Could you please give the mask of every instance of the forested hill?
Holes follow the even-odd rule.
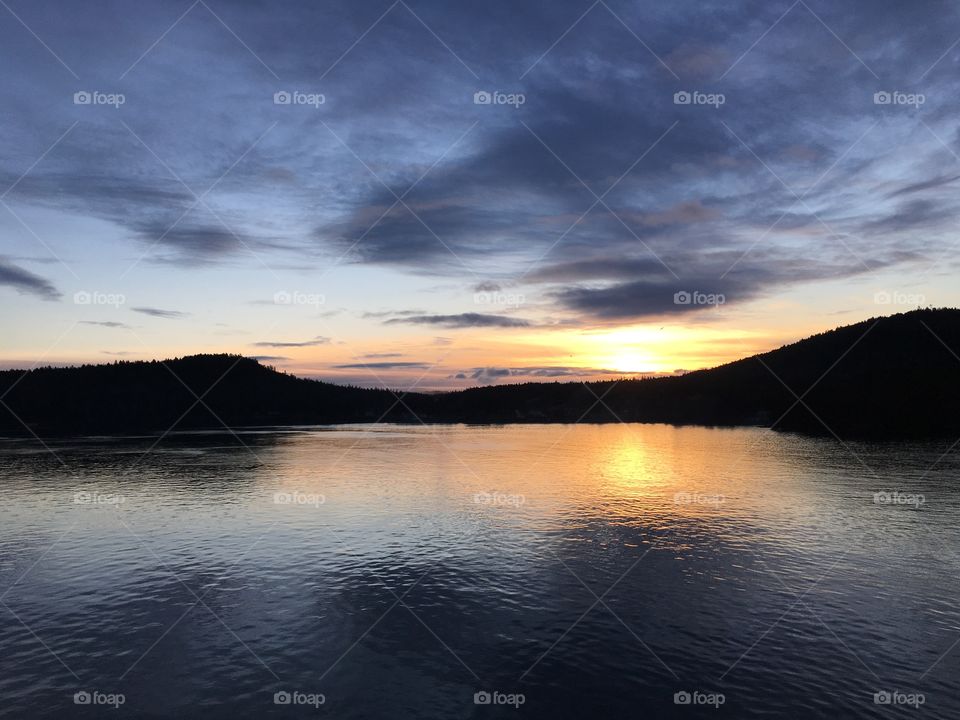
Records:
[[[867,321],[829,331],[773,351],[714,368],[674,377],[582,383],[531,383],[485,387],[447,393],[396,395],[390,391],[341,386],[287,375],[238,355],[200,355],[171,360],[0,372],[0,435],[124,434],[183,429],[354,422],[642,422],[714,425],[759,425],[814,434],[878,438],[960,437],[960,309],[921,310]]]
[[[426,408],[435,407],[438,415],[489,422],[533,421],[646,422],[713,425],[760,425],[780,429],[850,438],[908,438],[943,437],[960,438],[960,309],[917,311],[870,320],[826,332],[775,350],[710,369],[673,377],[593,383],[522,384],[473,389],[424,399]],[[425,408],[417,414],[431,415]]]

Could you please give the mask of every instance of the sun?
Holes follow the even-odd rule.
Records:
[[[617,372],[632,373],[649,372],[655,369],[657,364],[652,356],[648,353],[632,350],[627,350],[617,353],[611,357],[609,361],[610,369]]]

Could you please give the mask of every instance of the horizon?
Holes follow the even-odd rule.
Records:
[[[265,4],[147,3],[135,8],[101,0],[83,6],[13,2],[0,7],[0,55],[15,72],[1,90],[8,146],[0,167],[0,285],[5,340],[0,365],[73,364],[223,352],[254,356],[296,375],[358,385],[439,390],[530,380],[580,380],[682,372],[712,367],[840,325],[920,305],[960,306],[952,223],[960,208],[951,191],[960,179],[960,141],[951,112],[959,50],[946,19],[960,15],[952,5],[821,8],[799,2],[779,9],[743,2],[711,10],[709,23],[692,6],[650,9],[627,3],[493,5],[483,9],[430,2],[319,8],[293,1],[277,12]]]
[[[548,376],[544,377],[522,377],[518,379],[513,376],[506,375],[467,387],[437,388],[418,387],[410,390],[368,383],[356,383],[319,376],[299,375],[273,363],[268,358],[238,353],[191,353],[179,356],[150,358],[116,358],[87,363],[62,363],[38,365],[29,368],[0,366],[0,371],[28,371],[36,369],[66,369],[87,366],[100,366],[124,363],[172,362],[200,357],[215,357],[219,356],[241,358],[253,361],[264,367],[291,375],[298,378],[341,385],[400,392],[441,393],[458,392],[475,387],[486,387],[492,385],[519,385],[534,382],[620,382],[627,380],[638,380],[676,377],[700,370],[709,370],[722,367],[731,363],[770,353],[830,332],[885,319],[925,312],[960,311],[958,307],[924,307],[892,314],[871,317],[844,325],[833,326],[813,332],[809,335],[772,347],[761,349],[757,353],[732,359],[719,364],[691,370],[678,370],[671,373],[612,373],[608,376],[585,378]]]

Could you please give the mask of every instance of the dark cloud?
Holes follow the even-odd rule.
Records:
[[[463,313],[451,315],[420,315],[388,319],[384,324],[432,325],[450,328],[494,327],[507,328],[531,327],[532,323],[528,320],[503,316],[477,313]]]
[[[852,189],[899,172],[897,154],[882,140],[904,116],[892,116],[858,146],[857,141],[885,111],[872,103],[878,79],[801,4],[788,13],[766,42],[754,44],[784,11],[737,2],[707,17],[679,9],[662,17],[650,41],[676,75],[669,72],[632,40],[601,7],[591,12],[569,42],[557,47],[523,80],[528,101],[506,122],[496,124],[473,149],[432,170],[397,207],[394,194],[375,182],[342,223],[321,227],[317,236],[356,247],[356,261],[409,267],[417,272],[477,269],[488,255],[511,259],[520,247],[529,248],[536,282],[548,281],[539,259],[544,252],[571,258],[562,281],[571,285],[555,295],[565,307],[590,315],[625,317],[692,309],[673,306],[672,295],[686,288],[725,293],[732,303],[819,278],[818,261],[823,258],[823,275],[836,276],[838,246],[845,254],[842,274],[849,277],[895,260],[896,234],[947,223],[956,206],[891,208],[885,214],[867,191],[854,198]],[[882,66],[884,82],[897,83],[918,74],[891,67],[890,56],[924,71],[938,59],[934,53],[917,64],[899,43],[891,49],[886,32],[919,44],[949,37],[940,29],[902,28],[903,20],[927,14],[884,3],[868,24],[820,7],[818,15],[851,43],[865,64]],[[803,273],[771,272],[759,263],[748,263],[732,278],[725,276],[730,264],[771,232],[770,242],[799,235],[785,261],[804,264]],[[726,101],[720,109],[674,105],[674,92],[697,89],[725,93]],[[590,263],[616,263],[628,247],[635,257],[606,274],[623,281],[622,285],[590,286]],[[700,255],[722,247],[734,258],[705,268]],[[941,166],[951,161],[932,137],[925,147]],[[413,172],[388,183],[397,195],[417,178]],[[840,131],[827,136],[816,129],[825,118]],[[934,185],[920,181],[892,194],[915,192]],[[941,2],[936,9],[956,18],[957,10]],[[622,177],[612,192],[590,211],[597,198]],[[866,204],[875,205],[858,217],[848,210]],[[947,83],[942,66],[930,76]]]
[[[634,278],[644,278],[661,281],[669,273],[665,266],[654,258],[618,258],[592,258],[543,266],[530,273],[527,277],[527,281],[542,283],[566,283],[596,279],[619,280]]]
[[[224,227],[212,226],[171,227],[160,222],[150,225],[141,226],[138,230],[141,241],[149,245],[157,245],[174,251],[172,258],[158,258],[181,263],[195,263],[199,260],[204,261],[216,260],[241,251],[246,247],[257,244],[251,237],[245,240]]]
[[[508,377],[512,374],[509,368],[490,368],[481,368],[474,371],[471,375],[471,379],[486,381],[492,381],[504,377]]]
[[[15,265],[9,263],[0,258],[0,285],[12,287],[22,294],[30,294],[35,295],[45,300],[60,300],[61,294],[53,284],[45,279]]]
[[[248,357],[259,362],[268,362],[266,363],[285,361],[290,359],[289,357],[272,355],[256,355]]]
[[[172,319],[180,319],[188,317],[191,314],[185,312],[161,309],[149,307],[134,307],[130,309],[135,312],[157,318]]]
[[[455,379],[466,379],[469,372],[469,378],[486,384],[506,378],[554,378],[600,376],[623,374],[612,370],[577,367],[547,366],[545,367],[488,367],[476,368],[453,375]]]

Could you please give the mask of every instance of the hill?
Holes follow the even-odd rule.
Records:
[[[357,422],[455,422],[478,423],[554,422],[650,422],[710,425],[759,425],[812,434],[885,439],[960,436],[960,309],[919,310],[870,320],[826,332],[776,350],[710,369],[675,377],[583,383],[530,383],[476,388],[449,393],[404,395],[401,403],[391,391],[346,387],[287,375],[240,356],[202,355],[161,362],[121,362],[105,365],[0,372],[0,435],[26,434],[25,424],[38,435],[128,433],[211,427]]]
[[[826,332],[778,349],[713,368],[675,377],[586,383],[529,384],[472,389],[426,400],[427,407],[410,404],[419,415],[428,416],[431,400],[438,414],[486,422],[591,421],[653,422],[726,426],[759,425],[809,434],[882,439],[942,437],[960,438],[960,309],[922,310],[874,319]]]
[[[164,361],[124,362],[66,368],[41,368],[26,372],[15,370],[0,372],[0,434],[24,434],[27,426],[38,435],[135,433],[162,431],[176,424],[177,429],[215,428],[286,424],[315,424],[376,421],[396,400],[390,391],[348,387],[298,378],[263,366],[255,360],[233,355],[200,355]],[[403,420],[401,412],[393,418]]]

